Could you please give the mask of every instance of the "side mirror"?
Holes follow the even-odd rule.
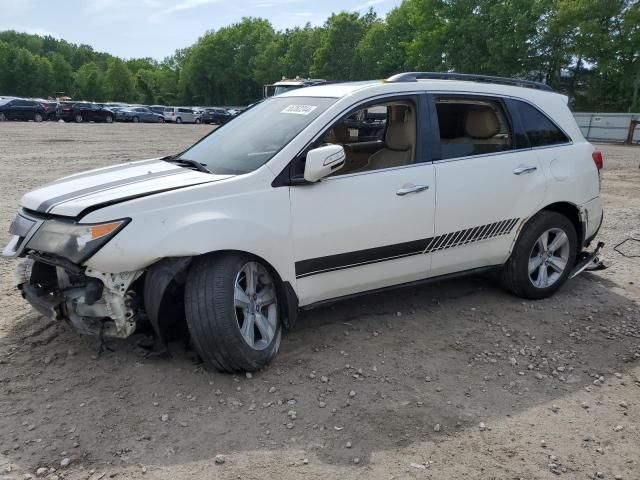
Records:
[[[346,155],[344,149],[341,145],[327,145],[309,151],[306,156],[306,162],[304,172],[304,177],[307,182],[316,182],[343,167],[345,163]]]

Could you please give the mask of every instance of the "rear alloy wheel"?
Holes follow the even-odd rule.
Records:
[[[139,123],[140,120],[139,119],[137,116],[135,116],[132,118],[132,122],[135,123]]]
[[[39,123],[40,121],[41,123],[44,119],[41,113],[35,113],[34,116],[34,121]]]
[[[226,372],[254,371],[264,367],[275,357],[279,348],[281,336],[280,310],[278,300],[278,281],[268,268],[257,259],[243,254],[208,255],[195,261],[189,273],[185,291],[185,306],[187,321],[194,346],[204,361],[218,370]]]
[[[565,216],[559,213],[551,211],[543,211],[536,215],[526,224],[502,273],[502,278],[504,286],[519,296],[530,299],[540,299],[548,297],[554,293],[563,285],[575,264],[578,247],[577,235],[573,223]]]
[[[176,123],[179,124],[183,123],[182,122],[182,119],[179,117],[176,118]]]
[[[158,117],[158,118],[157,122],[160,123],[164,123],[165,121],[163,117]]]
[[[84,119],[83,118],[82,114],[79,113],[74,116],[74,121],[77,123],[82,123]]]
[[[112,115],[109,115],[105,117],[105,122],[108,123],[113,123],[113,119],[114,120]]]
[[[201,119],[199,118],[198,117],[195,121],[196,124],[200,124],[201,123]]]

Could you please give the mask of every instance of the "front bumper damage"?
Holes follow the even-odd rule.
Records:
[[[89,268],[83,268],[49,255],[41,254],[31,254],[30,258],[19,264],[16,270],[16,283],[24,298],[42,315],[53,319],[67,321],[79,332],[83,334],[114,338],[126,338],[135,331],[141,309],[136,293],[131,287],[144,271],[126,272],[116,274],[99,272]]]

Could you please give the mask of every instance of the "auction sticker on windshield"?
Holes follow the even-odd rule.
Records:
[[[317,108],[317,106],[309,105],[289,105],[280,113],[287,113],[292,114],[307,115]]]

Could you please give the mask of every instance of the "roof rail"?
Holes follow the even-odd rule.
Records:
[[[455,80],[508,85],[530,88],[547,91],[553,91],[549,85],[539,82],[503,77],[483,75],[456,73],[434,72],[406,72],[394,75],[386,79],[385,82],[391,83],[410,82],[414,82],[425,79],[440,80]]]

